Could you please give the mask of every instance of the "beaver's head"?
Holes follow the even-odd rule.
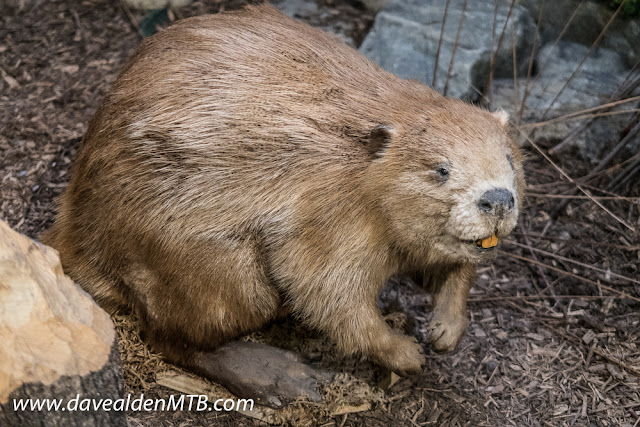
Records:
[[[410,255],[429,258],[435,262],[443,260],[478,261],[488,257],[516,225],[525,187],[521,154],[509,136],[507,129],[508,116],[503,111],[492,113],[456,100],[443,99],[437,109],[413,115],[412,123],[396,123],[375,127],[371,134],[370,143],[375,149],[374,169],[384,176],[384,188],[379,194],[383,211],[391,230],[400,247]]]

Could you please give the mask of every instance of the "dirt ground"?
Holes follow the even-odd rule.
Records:
[[[387,375],[380,368],[354,358],[340,357],[322,337],[298,326],[290,318],[250,337],[305,353],[317,367],[339,374],[344,387],[324,391],[335,401],[372,404],[370,410],[333,416],[327,407],[299,404],[286,421],[293,425],[353,426],[438,425],[537,426],[541,425],[640,426],[640,212],[640,173],[615,188],[604,190],[634,158],[624,150],[610,162],[604,172],[584,182],[609,213],[582,195],[531,145],[527,151],[528,195],[519,225],[494,262],[481,266],[469,303],[470,322],[467,335],[455,352],[442,355],[427,352],[428,364],[423,374],[401,380],[384,392],[374,387]],[[55,214],[54,198],[62,193],[68,180],[69,167],[89,119],[125,61],[140,41],[134,23],[143,18],[141,13],[128,14],[118,1],[74,0],[49,0],[29,13],[0,17],[0,217],[20,232],[35,238],[53,222]],[[137,335],[134,318],[123,315],[115,318],[119,331],[125,377],[129,391],[155,397],[177,393],[157,384],[154,375],[162,370],[174,370],[148,351]],[[405,279],[391,282],[381,297],[381,305],[391,324],[409,331],[426,344],[426,327],[430,314],[430,298]],[[131,425],[262,425],[259,421],[235,413],[185,412],[170,413],[130,413]],[[333,19],[348,24],[356,41],[361,41],[372,20],[372,15],[343,0],[318,0],[324,14],[308,18],[316,26]],[[552,160],[572,178],[585,177],[594,166],[580,160],[576,154],[568,150]],[[228,10],[242,6],[247,1],[199,1],[178,12],[184,16]],[[566,200],[570,201],[562,210],[557,207]]]

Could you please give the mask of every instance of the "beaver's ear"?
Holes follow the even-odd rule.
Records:
[[[381,158],[391,143],[394,132],[393,127],[381,124],[372,128],[368,139],[365,145],[370,155],[374,158]]]
[[[507,126],[509,121],[509,113],[502,109],[499,109],[495,111],[491,113],[491,114],[499,120],[503,126]]]

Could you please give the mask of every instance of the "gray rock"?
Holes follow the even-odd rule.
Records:
[[[569,24],[562,38],[563,41],[575,42],[588,46],[592,45],[613,15],[615,11],[607,6],[607,2],[597,1],[566,0],[553,2],[546,0],[521,0],[521,4],[530,11],[531,15],[537,20],[540,15],[540,28],[543,44],[554,42],[560,35],[574,13],[574,17]],[[640,19],[631,19],[618,16],[610,26],[598,45],[615,51],[622,56],[627,67],[632,67],[640,58]],[[542,5],[542,14],[539,13]]]
[[[594,50],[563,91],[563,88],[588,51],[588,47],[577,43],[561,42],[554,48],[552,43],[545,45],[539,52],[536,59],[539,66],[544,66],[538,78],[530,81],[528,85],[528,94],[523,111],[522,122],[540,122],[607,103],[629,73],[623,58],[613,50],[602,48]],[[612,137],[616,137],[629,116],[622,115],[598,118],[572,141],[577,146],[583,158],[594,161],[599,158],[602,150]],[[558,142],[566,137],[582,121],[578,119],[558,122],[537,128],[532,134],[533,139]],[[499,106],[514,115],[518,114],[520,103],[515,107],[513,79],[495,80],[493,91],[494,106]],[[524,98],[526,81],[520,80],[518,86],[518,103]]]
[[[309,15],[317,13],[318,9],[318,5],[314,1],[304,0],[285,0],[283,1],[278,1],[274,2],[274,6],[275,6],[282,12],[288,16],[294,18],[298,18],[298,19],[306,17]]]
[[[417,79],[428,84],[432,83],[437,49],[440,38],[445,2],[433,0],[392,0],[378,13],[373,27],[360,48],[363,53],[387,70],[404,78]],[[496,45],[508,15],[509,7],[508,2],[499,2],[496,18],[496,35],[493,34],[494,12],[494,3],[468,0],[467,6],[453,65],[452,73],[446,92],[450,95],[467,99],[475,99],[487,80],[492,49]],[[518,73],[525,74],[532,42],[531,34],[536,30],[533,20],[524,6],[515,5],[511,19],[514,30],[514,38],[511,32],[511,21],[507,26],[495,64],[495,77],[513,76],[512,53],[512,40],[515,38]],[[462,16],[463,0],[451,0],[445,27],[438,64],[436,88],[444,92],[446,78],[455,43],[459,23]]]
[[[554,48],[552,44],[544,45],[537,56],[538,66],[545,66],[541,71],[541,84],[536,86],[536,90],[528,101],[527,107],[538,112],[551,106],[553,113],[567,113],[595,106],[607,101],[612,94],[619,88],[629,71],[626,67],[623,58],[614,51],[604,48],[598,48],[594,49],[557,100],[551,105],[552,101],[574,72],[589,50],[586,46],[575,43],[561,42]]]

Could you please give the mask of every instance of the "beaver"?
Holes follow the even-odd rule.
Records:
[[[215,377],[209,355],[225,343],[267,324],[284,309],[304,324],[327,335],[344,354],[358,354],[401,374],[420,372],[426,360],[418,340],[393,331],[382,318],[376,299],[388,278],[401,273],[419,273],[434,296],[430,341],[437,351],[453,350],[466,329],[466,299],[475,277],[475,264],[494,255],[498,242],[514,228],[523,196],[524,180],[521,154],[509,136],[506,113],[489,111],[442,95],[418,82],[401,79],[385,71],[334,36],[291,19],[267,4],[229,13],[184,19],[141,43],[92,118],[71,172],[72,178],[60,201],[58,219],[43,239],[59,251],[65,271],[110,312],[127,305],[139,313],[146,340],[170,361]]]

